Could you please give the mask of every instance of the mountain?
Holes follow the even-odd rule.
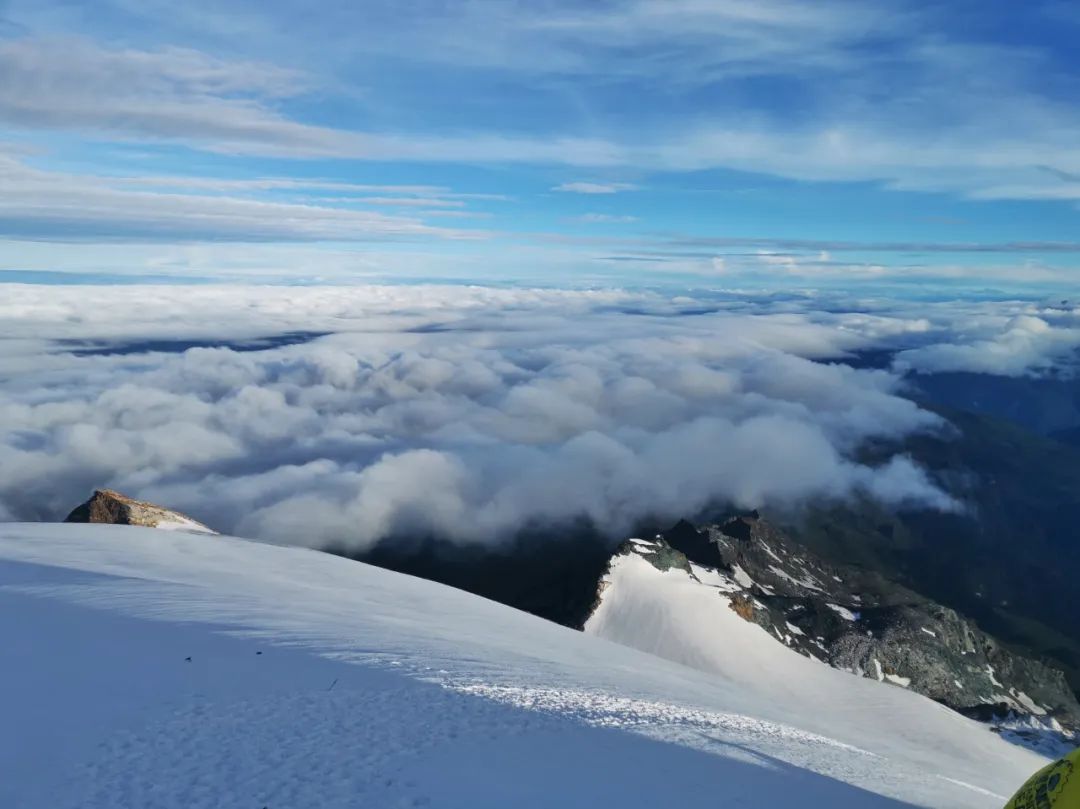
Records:
[[[899,452],[910,455],[963,505],[962,511],[888,510],[867,500],[817,505],[783,519],[792,538],[829,562],[854,565],[900,583],[971,618],[984,630],[1022,653],[1049,658],[1066,673],[1075,692],[1080,688],[1080,578],[1075,574],[1080,565],[1080,449],[1035,434],[1014,424],[983,415],[937,408],[953,427],[943,434],[915,436],[902,443],[866,448],[864,459],[871,463]]]
[[[613,547],[611,540],[596,529],[581,524],[556,530],[524,532],[503,543],[493,546],[482,543],[461,544],[445,542],[433,537],[395,537],[359,554],[352,554],[347,549],[331,547],[327,550],[388,569],[451,585],[578,630],[592,608],[597,582],[607,567]],[[649,526],[651,532],[659,526]]]
[[[6,656],[0,693],[0,805],[27,809],[270,807],[277,809],[414,806],[454,809],[688,805],[781,806],[797,794],[800,806],[890,809],[919,806],[996,809],[1045,759],[914,692],[838,671],[778,643],[680,570],[659,571],[641,557],[629,558],[590,621],[665,637],[718,663],[710,673],[578,632],[452,588],[320,552],[195,533],[128,526],[72,524],[0,524],[0,625]],[[716,620],[724,623],[723,646],[690,644],[700,631],[715,639]],[[622,586],[642,570],[657,584],[653,589]],[[680,620],[685,608],[702,617],[697,623]]]
[[[89,500],[73,509],[63,521],[70,523],[97,523],[139,526],[202,533],[217,533],[206,526],[181,513],[147,502],[134,499],[110,489],[94,490]]]
[[[766,519],[753,512],[698,529],[684,522],[650,540],[631,539],[618,549],[599,584],[593,612],[583,624],[586,631],[708,671],[723,670],[730,652],[731,613],[760,628],[766,637],[805,656],[854,674],[916,691],[962,713],[984,719],[1019,742],[1037,745],[1050,752],[1074,748],[1080,720],[1080,706],[1061,672],[1035,660],[1016,655],[954,611],[871,573],[823,562]],[[682,577],[681,591],[700,590],[708,607],[694,612],[675,594],[667,604],[660,590],[652,590],[647,601],[666,626],[661,640],[644,627],[655,618],[623,614],[626,603],[639,604],[640,595],[624,591],[648,582],[650,573],[653,579]],[[623,570],[632,565],[639,572],[627,580]]]
[[[1080,693],[1080,560],[1080,449],[996,417],[920,402],[941,415],[950,425],[944,431],[863,447],[859,459],[873,465],[899,454],[910,456],[963,506],[958,512],[886,508],[868,499],[815,502],[790,513],[769,512],[790,539],[828,564],[848,566],[889,581],[958,613],[1018,655],[1047,661],[1064,672],[1074,692]],[[396,537],[356,557],[375,564],[448,583],[570,626],[581,627],[594,597],[595,583],[603,573],[613,550],[626,535],[613,538],[604,526],[575,525],[535,529],[492,548],[480,544],[454,545],[432,538]],[[635,527],[636,536],[652,536],[669,525],[651,524]],[[715,521],[724,511],[684,516],[700,523]]]
[[[913,373],[905,377],[913,389],[912,395],[923,402],[936,406],[982,415],[1009,422],[1042,436],[1069,434],[1080,428],[1080,381],[1070,368],[1064,373],[1049,372],[1044,376],[1007,376],[968,372]]]

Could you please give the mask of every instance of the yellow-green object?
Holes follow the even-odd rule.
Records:
[[[1080,809],[1080,748],[1039,771],[1028,780],[1008,803],[1004,809]]]

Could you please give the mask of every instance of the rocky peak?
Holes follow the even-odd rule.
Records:
[[[65,518],[64,522],[79,523],[97,523],[142,526],[162,529],[214,534],[213,530],[185,515],[149,502],[137,500],[110,489],[95,490],[87,501],[77,507]]]
[[[630,539],[623,543],[615,552],[616,556],[633,553],[644,558],[660,571],[665,571],[674,568],[680,569],[692,576],[693,574],[689,560],[685,554],[675,549],[664,540],[661,535],[652,540],[645,540],[637,538]]]
[[[988,720],[1004,734],[1050,737],[1050,745],[1075,742],[1072,731],[1080,727],[1080,706],[1060,671],[1007,649],[964,616],[880,576],[853,568],[829,564],[792,539],[785,530],[754,511],[701,527],[682,522],[651,540],[631,539],[619,547],[611,563],[628,554],[638,555],[662,572],[682,570],[700,586],[713,588],[739,616],[762,627],[769,635],[798,652],[854,674],[914,690],[968,715]],[[608,576],[600,581],[596,605],[604,598]]]
[[[761,518],[758,511],[754,510],[747,513],[734,516],[719,526],[719,530],[728,537],[746,542],[752,539],[755,526]]]

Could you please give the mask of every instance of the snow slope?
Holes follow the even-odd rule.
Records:
[[[262,807],[269,809],[422,806],[441,807],[780,806],[798,794],[801,807],[997,807],[1043,760],[916,694],[845,675],[750,634],[750,624],[731,624],[732,651],[712,650],[713,674],[560,627],[451,588],[308,550],[258,544],[237,539],[110,525],[0,524],[0,806],[27,809]],[[650,613],[649,586],[615,587],[596,617],[610,638],[637,625],[656,638],[657,651],[677,658],[675,647],[658,647],[671,622]]]

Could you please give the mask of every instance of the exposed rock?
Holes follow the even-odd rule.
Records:
[[[665,571],[674,568],[681,569],[691,576],[694,576],[689,560],[685,554],[671,547],[668,543],[659,541],[648,541],[634,538],[626,541],[616,551],[616,556],[634,553],[648,559],[653,566],[660,570]]]
[[[754,621],[754,607],[753,600],[745,594],[735,594],[730,601],[730,608],[746,621]]]
[[[1080,707],[1062,672],[1009,650],[958,613],[873,573],[827,564],[755,512],[699,528],[684,522],[653,540],[628,540],[615,554],[635,553],[661,570],[681,569],[703,586],[714,587],[738,615],[763,627],[767,632],[796,651],[852,673],[914,690],[968,715],[977,716],[997,727],[1001,722],[1021,719],[1037,731],[1060,735],[1068,742],[1080,724]]]
[[[178,512],[147,502],[133,499],[111,489],[94,490],[89,500],[77,507],[65,518],[65,522],[121,524],[200,533],[217,533],[206,526]]]

